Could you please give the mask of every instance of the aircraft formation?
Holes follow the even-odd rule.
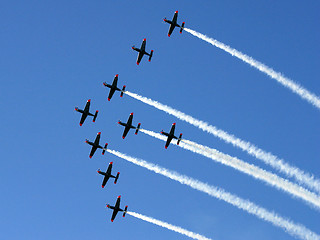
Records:
[[[89,144],[91,148],[89,155],[89,159],[93,157],[97,149],[102,149],[102,155],[104,155],[107,149],[108,143],[103,146],[100,145],[101,132],[98,132],[94,141],[93,142],[87,139],[86,138],[85,143]],[[113,80],[112,84],[109,84],[103,81],[103,86],[110,88],[109,93],[107,98],[109,102],[116,91],[120,91],[120,97],[122,97],[125,92],[125,84],[122,89],[118,88],[118,79],[119,75],[117,73]],[[94,114],[90,113],[90,108],[91,98],[86,103],[86,104],[83,110],[82,110],[75,106],[75,111],[81,113],[81,117],[79,125],[82,126],[88,116],[93,116],[93,122],[95,122],[98,114],[98,109]],[[102,183],[102,188],[104,188],[110,178],[114,178],[114,184],[116,184],[119,178],[120,172],[117,172],[116,176],[112,175],[113,162],[110,162],[105,173],[99,169],[97,171],[99,174],[104,176]],[[133,119],[133,113],[131,113],[128,118],[127,122],[121,122],[119,119],[118,124],[124,127],[124,131],[122,137],[124,139],[130,130],[134,128],[136,136],[140,130],[141,122],[136,126],[132,125]],[[132,47],[133,50],[138,52],[138,55],[136,63],[139,65],[144,55],[149,56],[149,61],[150,63],[153,55],[153,50],[151,50],[149,54],[146,50],[146,39],[144,38],[140,48]],[[118,212],[123,212],[123,217],[125,217],[128,207],[126,205],[124,209],[120,208],[121,195],[119,195],[114,206],[107,204],[106,203],[106,207],[113,210],[111,221],[113,222],[116,217]],[[180,32],[181,34],[184,27],[185,22],[182,23],[181,26],[177,23],[178,11],[175,11],[172,21],[165,18],[164,19],[165,22],[170,24],[168,33],[168,37],[170,37],[176,27],[180,28]],[[177,146],[180,142],[182,137],[181,133],[178,138],[175,135],[175,127],[176,123],[173,123],[171,129],[169,133],[167,133],[162,130],[161,133],[167,137],[165,148],[167,149],[173,139],[177,139]]]

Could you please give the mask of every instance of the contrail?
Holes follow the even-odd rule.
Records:
[[[132,92],[126,91],[125,93],[131,97],[165,112],[170,115],[177,117],[177,118],[197,127],[202,130],[211,134],[241,149],[251,155],[261,160],[266,164],[271,166],[288,177],[293,177],[296,181],[305,186],[320,193],[320,179],[315,179],[313,175],[306,173],[298,168],[290,165],[283,160],[270,153],[258,148],[251,143],[242,140],[230,134],[211,125],[206,122],[196,119],[193,117],[171,107],[160,103],[149,98],[144,97]]]
[[[186,185],[194,189],[208,194],[208,195],[224,201],[257,217],[263,220],[271,223],[276,226],[281,228],[288,233],[293,236],[297,237],[301,239],[309,239],[307,240],[315,239],[320,240],[320,235],[317,234],[308,229],[304,226],[300,224],[297,224],[288,219],[282,217],[277,214],[259,206],[248,200],[242,199],[239,197],[230,193],[229,193],[222,189],[214,186],[209,185],[200,181],[178,173],[148,162],[141,159],[135,158],[114,150],[107,149],[105,150],[118,157],[128,161],[132,163],[145,168],[151,171],[176,181],[184,185]]]
[[[237,170],[247,174],[255,178],[263,181],[275,187],[291,194],[296,197],[298,197],[315,206],[320,208],[320,197],[304,188],[287,180],[280,177],[275,174],[269,172],[256,166],[245,162],[229,155],[222,153],[215,149],[210,148],[188,140],[184,140],[184,142],[180,142],[179,146],[185,149],[209,158],[215,161],[220,163],[231,167]],[[140,129],[140,131],[148,135],[164,141],[166,142],[167,137],[155,132],[143,129]]]
[[[179,233],[183,235],[187,236],[194,239],[205,240],[210,240],[210,239],[206,237],[196,233],[189,231],[177,226],[169,224],[170,223],[165,222],[137,213],[128,211],[127,214],[131,215],[132,216],[148,222],[168,229]]]
[[[247,63],[251,66],[266,74],[270,77],[274,79],[284,86],[288,88],[293,92],[299,95],[301,98],[306,100],[313,105],[319,109],[320,109],[320,98],[316,95],[310,92],[306,89],[297,83],[290,79],[284,76],[280,73],[247,55],[242,53],[239,51],[214,39],[190,29],[184,27],[184,30],[197,37],[225,51],[234,56]]]

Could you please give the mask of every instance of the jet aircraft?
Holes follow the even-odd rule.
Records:
[[[103,150],[102,153],[103,156],[107,147],[108,143],[105,144],[104,149],[103,147],[99,145],[101,132],[98,132],[98,133],[94,142],[92,142],[87,139],[86,140],[85,142],[90,145],[92,146],[92,148],[89,156],[91,159],[97,149],[99,148]]]
[[[113,209],[113,213],[111,218],[111,222],[113,222],[116,216],[119,211],[123,212],[123,216],[124,218],[127,211],[128,205],[127,207],[126,205],[124,210],[120,208],[120,202],[121,196],[122,195],[118,196],[115,206],[111,206],[108,204],[105,206],[111,209]]]
[[[146,43],[146,39],[143,39],[143,41],[140,50],[139,48],[135,48],[135,46],[132,46],[132,49],[138,52],[139,52],[137,59],[137,64],[138,66],[141,60],[144,55],[148,55],[149,57],[149,62],[150,62],[153,55],[153,50],[151,50],[150,54],[145,51]]]
[[[181,34],[184,27],[185,23],[184,21],[181,26],[178,24],[177,23],[178,11],[175,11],[172,21],[168,20],[165,17],[164,20],[165,22],[170,24],[169,30],[168,33],[168,37],[170,37],[170,36],[175,28],[175,27],[179,27],[180,28],[180,32]]]
[[[169,145],[172,139],[176,139],[178,140],[177,143],[178,146],[181,140],[182,134],[181,132],[179,138],[175,137],[177,136],[174,136],[175,127],[176,123],[173,123],[171,129],[169,133],[167,133],[162,130],[161,133],[162,134],[166,136],[167,136],[167,140],[165,146],[166,150]]]
[[[98,168],[98,173],[104,176],[104,178],[102,184],[102,188],[104,188],[106,184],[110,177],[113,178],[115,178],[114,183],[115,184],[116,184],[120,173],[119,171],[116,176],[114,176],[111,174],[112,170],[112,166],[113,162],[110,162],[106,172],[99,171],[101,170],[99,169]]]
[[[88,99],[85,107],[84,110],[82,110],[77,107],[75,107],[75,111],[82,113],[82,114],[80,122],[80,126],[82,126],[84,122],[88,115],[91,116],[93,116],[93,121],[94,123],[97,117],[98,111],[98,110],[94,113],[96,114],[91,114],[89,111],[91,99],[89,99],[89,101]]]
[[[125,90],[126,86],[124,85],[122,89],[122,90],[117,87],[118,78],[118,74],[116,74],[113,81],[112,85],[108,84],[105,82],[103,82],[103,85],[106,87],[110,88],[110,91],[108,97],[108,101],[110,101],[112,97],[115,92],[116,91],[120,91],[121,93],[120,92],[120,97],[123,97],[123,94]]]
[[[124,139],[131,128],[132,129],[136,129],[135,134],[137,135],[141,125],[141,123],[138,124],[137,127],[134,127],[132,124],[133,117],[133,113],[131,113],[128,119],[127,123],[124,123],[119,120],[118,123],[119,124],[125,127],[122,137]]]

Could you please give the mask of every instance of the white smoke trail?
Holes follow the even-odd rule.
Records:
[[[178,118],[179,119],[197,127],[202,130],[211,134],[223,140],[228,143],[230,143],[234,146],[238,147],[244,151],[276,169],[277,170],[282,173],[289,177],[293,177],[296,181],[305,186],[311,189],[320,193],[320,180],[315,178],[312,174],[306,173],[298,168],[290,165],[283,160],[270,153],[264,151],[258,148],[251,143],[242,140],[230,134],[211,125],[206,122],[196,119],[193,117],[182,112],[153,100],[128,91],[124,92],[130,96],[142,102],[154,107]]]
[[[184,30],[197,37],[225,51],[234,56],[247,63],[251,66],[266,74],[270,77],[274,79],[284,86],[288,88],[293,92],[299,95],[301,98],[306,100],[313,105],[319,109],[320,109],[320,98],[292,80],[284,76],[280,73],[247,55],[242,53],[239,51],[214,39],[190,29],[184,27]]]
[[[256,166],[245,162],[229,155],[222,153],[215,149],[210,148],[188,140],[184,140],[182,143],[181,141],[179,146],[185,149],[209,158],[215,161],[233,168],[254,177],[255,178],[263,181],[275,187],[291,194],[296,197],[298,197],[315,206],[320,208],[320,197],[296,184],[293,183],[276,175],[260,168]],[[148,135],[164,141],[166,142],[167,138],[165,136],[155,132],[143,129],[140,129],[140,131]]]
[[[210,239],[206,237],[196,233],[189,231],[177,226],[169,224],[169,223],[158,220],[141,214],[129,211],[126,213],[132,216],[148,222],[162,227],[177,232],[181,234],[189,237],[194,239],[205,240],[210,240]]]
[[[105,149],[110,153],[132,163],[145,168],[156,173],[176,181],[184,185],[186,185],[194,189],[208,194],[208,195],[224,201],[257,217],[263,220],[271,223],[276,226],[281,228],[288,233],[293,236],[297,237],[301,239],[316,240],[314,239],[320,240],[320,235],[317,234],[308,229],[304,226],[300,224],[297,224],[288,219],[282,217],[277,214],[259,206],[248,200],[242,199],[237,196],[227,192],[223,189],[212,186],[197,180],[159,166],[155,164],[136,158],[127,155],[111,149]]]

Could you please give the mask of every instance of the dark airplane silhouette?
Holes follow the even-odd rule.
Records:
[[[179,138],[175,137],[177,136],[174,136],[175,127],[176,123],[173,123],[171,129],[169,133],[167,133],[162,130],[161,133],[162,134],[166,136],[167,136],[167,140],[165,146],[166,150],[169,145],[172,139],[176,139],[178,140],[177,143],[178,146],[181,140],[182,134],[181,132]]]
[[[139,48],[135,48],[135,46],[132,46],[132,49],[138,52],[139,52],[137,59],[137,64],[138,66],[141,60],[144,55],[148,55],[149,57],[149,62],[150,62],[153,55],[153,50],[151,50],[150,54],[145,51],[146,43],[146,39],[143,39],[143,41],[140,50]]]
[[[90,145],[92,146],[92,148],[89,156],[91,159],[97,149],[99,148],[103,150],[102,153],[103,156],[107,147],[108,143],[105,144],[104,149],[103,147],[99,145],[101,132],[98,132],[98,133],[94,142],[92,142],[87,139],[86,140],[85,142]]]
[[[77,107],[75,107],[75,111],[82,113],[81,119],[80,121],[80,125],[81,127],[87,117],[89,114],[89,116],[93,116],[93,121],[94,123],[97,117],[98,111],[98,110],[94,113],[96,114],[91,114],[89,111],[91,99],[89,99],[89,101],[88,99],[85,107],[84,110],[82,110]]]
[[[128,119],[127,123],[124,123],[119,120],[118,123],[119,124],[125,127],[122,137],[124,139],[131,128],[132,129],[136,129],[135,134],[137,135],[138,132],[140,128],[141,124],[140,122],[137,126],[138,127],[134,127],[132,124],[133,117],[133,113],[131,113]]]
[[[111,209],[113,209],[113,213],[111,219],[112,223],[113,222],[116,216],[119,211],[123,212],[123,216],[124,218],[127,211],[128,206],[125,206],[125,208],[123,211],[120,207],[120,202],[121,196],[122,195],[118,196],[115,206],[111,206],[108,204],[105,206]]]
[[[99,169],[98,168],[98,173],[104,176],[104,178],[102,184],[102,188],[104,188],[106,184],[110,177],[113,178],[115,178],[114,183],[115,184],[116,184],[120,173],[119,171],[116,176],[114,176],[111,174],[112,170],[112,166],[113,162],[110,162],[106,172],[99,171],[101,170]]]
[[[181,26],[178,24],[177,23],[178,11],[175,11],[172,21],[168,20],[165,17],[164,20],[165,22],[170,24],[169,30],[168,32],[168,36],[169,38],[172,33],[175,27],[179,27],[180,28],[180,32],[181,34],[184,27],[185,23],[184,21]]]
[[[124,85],[122,89],[122,90],[117,87],[118,75],[119,74],[116,74],[113,81],[112,85],[108,84],[105,82],[103,82],[103,85],[106,87],[110,88],[110,91],[108,97],[108,101],[110,101],[112,97],[115,92],[116,91],[120,91],[121,93],[120,92],[120,97],[123,97],[123,94],[125,90],[126,86]]]

